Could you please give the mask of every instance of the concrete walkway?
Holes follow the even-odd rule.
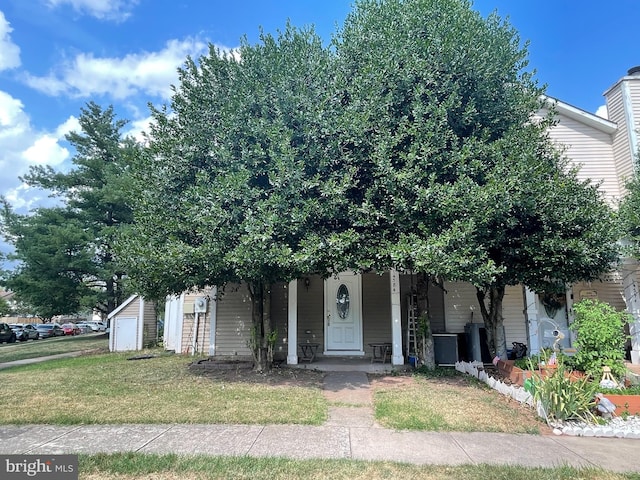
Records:
[[[361,372],[337,372],[327,375],[324,385],[324,393],[332,403],[328,422],[321,426],[277,425],[98,425],[64,426],[35,425],[23,426],[0,426],[0,454],[38,454],[135,452],[163,454],[167,453],[270,457],[284,457],[296,459],[324,458],[391,461],[425,464],[450,465],[473,464],[511,464],[534,467],[550,467],[564,465],[579,467],[598,467],[617,472],[640,472],[640,441],[631,439],[559,436],[516,435],[497,433],[446,433],[398,431],[382,428],[374,422],[370,389],[366,374]]]

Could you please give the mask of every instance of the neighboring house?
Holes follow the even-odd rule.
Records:
[[[278,333],[275,355],[291,364],[300,363],[304,352],[300,345],[316,345],[310,350],[316,354],[315,359],[337,357],[373,357],[376,344],[388,343],[393,366],[406,364],[411,347],[411,293],[414,280],[411,275],[391,271],[380,275],[372,273],[358,275],[346,273],[324,280],[316,275],[272,287],[271,314]],[[554,100],[558,121],[550,133],[553,140],[565,147],[567,156],[581,166],[580,176],[601,182],[601,188],[614,205],[624,193],[625,180],[635,174],[634,156],[638,149],[638,131],[640,127],[640,68],[636,67],[605,92],[609,121],[562,102]],[[516,341],[527,344],[531,353],[553,344],[555,329],[565,332],[563,347],[572,348],[572,336],[568,329],[573,303],[583,298],[597,298],[634,315],[635,322],[631,327],[631,358],[634,363],[640,363],[640,304],[637,297],[638,271],[637,262],[627,259],[619,271],[604,275],[600,281],[573,285],[564,297],[541,297],[523,286],[507,287],[504,300],[503,311],[507,347]],[[202,353],[219,357],[251,357],[251,351],[247,345],[251,324],[251,305],[246,285],[227,285],[223,292],[216,289],[187,293],[167,300],[165,312],[164,348],[181,353]],[[446,282],[443,290],[430,288],[430,302],[436,345],[436,361],[449,364],[452,358],[489,361],[477,346],[482,344],[483,327],[474,287],[468,283]]]

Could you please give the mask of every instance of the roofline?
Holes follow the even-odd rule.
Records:
[[[584,110],[552,97],[544,96],[542,100],[554,106],[557,112],[575,120],[590,126],[608,134],[612,134],[616,132],[618,128],[616,123],[593,114]]]
[[[130,304],[140,295],[136,294],[133,294],[135,295],[132,295],[120,305],[115,309],[111,312],[109,313],[107,318],[110,319],[114,316],[116,315]]]
[[[626,75],[621,78],[617,81],[602,94],[606,97],[609,93],[610,93],[620,84],[625,81],[640,80],[640,75],[636,74],[634,75]]]

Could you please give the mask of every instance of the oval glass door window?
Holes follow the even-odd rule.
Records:
[[[348,288],[345,284],[341,284],[337,291],[337,296],[336,300],[337,306],[337,310],[339,317],[343,319],[347,318],[349,311],[350,297]]]

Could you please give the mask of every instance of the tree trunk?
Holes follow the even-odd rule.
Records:
[[[254,359],[254,371],[263,372],[267,372],[271,369],[273,358],[273,331],[270,312],[270,286],[260,281],[261,282],[249,283],[249,289],[252,305],[252,322],[251,337],[249,341],[249,346],[252,351]]]
[[[417,277],[417,314],[418,326],[416,334],[420,340],[420,347],[417,353],[420,355],[420,363],[431,370],[436,368],[435,359],[434,345],[431,327],[431,323],[428,294],[431,280],[427,274],[421,273]]]
[[[492,358],[498,358],[502,360],[507,360],[507,352],[503,321],[502,307],[505,289],[502,285],[501,287],[490,287],[487,291],[476,287],[477,296],[486,331],[487,341],[487,345]],[[489,298],[488,310],[485,301],[488,292]]]

